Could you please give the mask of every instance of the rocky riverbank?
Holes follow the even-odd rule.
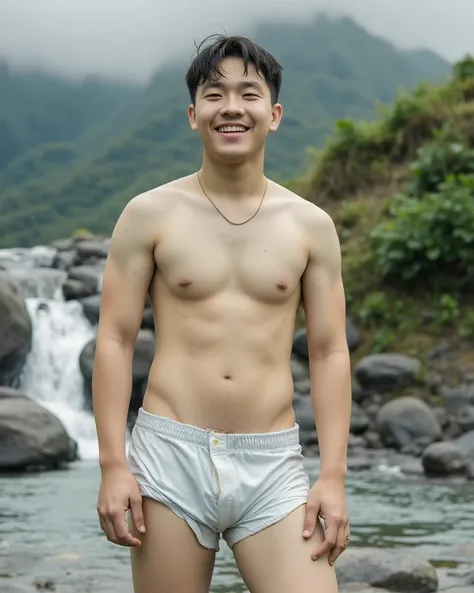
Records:
[[[458,386],[443,385],[443,368],[449,375],[450,348],[442,345],[434,350],[424,361],[399,352],[386,352],[362,356],[353,367],[353,406],[350,443],[350,466],[352,470],[365,469],[388,457],[401,466],[402,471],[433,477],[474,478],[474,369],[462,369]],[[77,449],[65,433],[65,429],[53,415],[28,399],[28,393],[21,394],[14,391],[31,346],[32,328],[25,302],[25,280],[39,272],[62,274],[61,288],[63,299],[80,301],[85,318],[95,327],[99,316],[101,281],[109,240],[84,239],[56,241],[53,245],[53,257],[36,263],[36,268],[22,269],[22,260],[0,259],[0,405],[7,413],[0,413],[1,470],[21,470],[27,468],[48,468],[77,459]],[[305,328],[295,331],[292,360],[292,371],[295,389],[294,407],[305,453],[310,456],[318,455],[317,437],[311,406],[308,367],[308,348]],[[133,364],[133,384],[128,424],[132,426],[142,399],[159,329],[155,327],[152,312],[147,302],[137,342]],[[93,338],[82,349],[78,362],[84,381],[84,403],[90,407],[90,390],[95,342]],[[364,339],[363,334],[348,317],[346,327],[348,344],[352,355],[356,354]],[[48,308],[46,300],[38,306]]]
[[[361,548],[346,551],[339,559],[335,566],[340,589],[340,593],[385,593],[389,592],[410,593],[472,593],[474,582],[474,573],[469,571],[458,571],[457,584],[446,588],[439,588],[439,577],[435,568],[424,558],[416,553],[410,553],[403,550],[389,551]],[[126,563],[122,567],[123,576],[121,585],[111,580],[109,570],[104,567],[104,578],[100,578],[100,569],[94,577],[85,571],[85,557],[75,554],[64,553],[44,558],[29,555],[27,565],[24,558],[18,558],[8,552],[0,550],[0,566],[3,574],[0,581],[2,593],[26,593],[34,591],[57,591],[63,593],[90,593],[101,592],[128,593],[130,589],[128,567]]]

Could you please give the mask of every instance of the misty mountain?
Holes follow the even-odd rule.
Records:
[[[0,189],[11,187],[0,194],[0,245],[29,245],[69,234],[81,226],[96,232],[108,233],[124,205],[133,195],[178,176],[190,173],[200,164],[200,146],[198,137],[190,131],[186,115],[189,99],[184,81],[187,60],[178,60],[158,72],[145,90],[131,94],[112,111],[104,112],[72,142],[46,144],[29,151],[0,172]],[[321,17],[304,26],[268,24],[260,26],[253,37],[274,53],[284,66],[284,79],[281,100],[286,111],[279,132],[269,138],[267,154],[267,174],[280,181],[298,176],[308,168],[312,157],[307,154],[307,148],[322,146],[332,130],[336,120],[347,117],[370,119],[376,116],[376,103],[390,103],[401,89],[411,89],[422,81],[439,81],[450,75],[450,65],[434,53],[427,51],[408,52],[399,50],[384,40],[369,34],[349,18],[337,20]]]
[[[75,140],[87,129],[100,121],[111,111],[115,111],[119,105],[138,92],[138,88],[124,84],[114,84],[91,77],[81,82],[70,82],[56,75],[32,69],[22,70],[12,69],[5,60],[0,60],[0,170],[14,159],[24,154],[27,150],[48,142],[66,142]]]

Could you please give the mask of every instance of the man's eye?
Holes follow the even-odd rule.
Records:
[[[206,98],[220,98],[220,95],[215,93],[210,94],[206,95]]]
[[[248,93],[244,95],[244,97],[249,98],[259,98],[259,95],[258,95],[254,93]]]

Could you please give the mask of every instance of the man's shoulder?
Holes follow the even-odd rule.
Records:
[[[291,190],[281,185],[276,184],[281,199],[285,200],[285,205],[293,214],[297,220],[305,228],[314,230],[326,227],[333,228],[334,224],[332,219],[328,213],[320,207],[314,203],[309,201]]]
[[[124,208],[124,212],[129,212],[131,216],[145,216],[164,214],[171,208],[178,203],[178,198],[184,194],[189,183],[190,176],[173,180],[145,191],[134,196],[128,201]]]

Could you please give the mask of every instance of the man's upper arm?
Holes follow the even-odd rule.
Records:
[[[341,252],[339,240],[335,226],[331,218],[323,211],[312,205],[305,220],[305,227],[308,238],[308,263],[302,279],[302,292],[306,323],[310,358],[319,358],[335,351],[343,351],[347,348],[346,333],[346,307],[341,268]]]
[[[103,277],[99,329],[99,337],[110,338],[123,342],[134,343],[140,326],[148,290],[154,271],[154,239],[151,231],[149,201],[146,196],[138,196],[127,204],[117,222],[112,235]]]

